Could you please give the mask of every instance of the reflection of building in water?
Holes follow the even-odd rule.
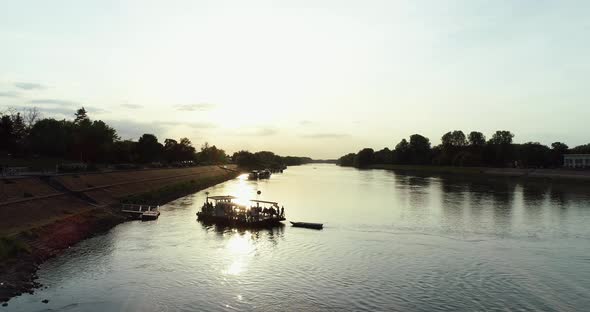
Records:
[[[590,168],[590,154],[565,154],[564,157],[564,167],[573,168]]]

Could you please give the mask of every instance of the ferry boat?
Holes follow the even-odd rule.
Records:
[[[259,172],[258,171],[258,175],[259,179],[269,179],[271,175],[271,171],[267,169],[263,170]]]
[[[251,172],[250,172],[248,176],[248,179],[251,180],[257,180],[259,177],[259,172],[255,170]]]
[[[236,202],[237,197],[226,195],[228,196],[207,196],[206,202],[202,206],[201,211],[197,212],[197,220],[209,223],[213,223],[221,225],[241,227],[269,227],[282,225],[281,221],[285,221],[284,207],[280,207],[277,202],[258,200],[251,200],[249,205],[240,204]]]

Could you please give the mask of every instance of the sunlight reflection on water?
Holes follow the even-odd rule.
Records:
[[[295,221],[325,222],[325,230],[315,231],[287,226],[270,229],[245,231],[207,225],[197,221],[195,215],[206,199],[205,191],[197,193],[162,206],[160,220],[153,222],[131,222],[119,225],[107,234],[89,239],[71,248],[61,256],[48,261],[39,272],[40,282],[49,287],[14,299],[2,311],[80,310],[85,311],[135,310],[158,311],[236,311],[334,311],[347,310],[364,311],[547,310],[570,311],[581,310],[590,305],[590,279],[588,241],[590,237],[590,198],[586,191],[574,191],[571,186],[524,184],[514,182],[406,175],[379,170],[359,170],[328,165],[293,167],[269,180],[249,181],[246,175],[208,189],[211,195],[235,195],[246,201],[252,199],[277,200],[284,206],[287,219]],[[49,299],[48,305],[40,302]]]

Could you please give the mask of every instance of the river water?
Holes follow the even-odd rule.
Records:
[[[41,266],[38,280],[46,286],[32,294],[14,298],[1,311],[359,311],[453,311],[460,310],[581,311],[590,308],[590,191],[576,185],[522,184],[516,181],[411,175],[381,170],[360,170],[329,165],[307,165],[290,168],[268,180],[257,182],[247,181],[244,176],[208,189],[212,196],[230,194],[253,199],[261,191],[260,199],[280,201],[289,220],[325,223],[324,230],[319,231],[286,226],[272,230],[239,231],[202,225],[194,216],[206,198],[204,191],[174,201],[162,207],[159,220],[147,222],[136,221],[119,225],[107,233],[82,242]]]

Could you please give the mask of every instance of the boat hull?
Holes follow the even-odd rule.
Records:
[[[279,218],[271,218],[255,221],[242,221],[231,219],[224,217],[215,216],[207,215],[201,213],[197,213],[197,220],[202,222],[206,224],[214,224],[223,226],[245,228],[265,228],[278,226],[282,226],[284,225],[280,222],[286,220],[283,217]]]
[[[297,227],[313,229],[319,230],[323,229],[323,224],[317,223],[298,222],[289,222],[291,223],[293,227]]]

